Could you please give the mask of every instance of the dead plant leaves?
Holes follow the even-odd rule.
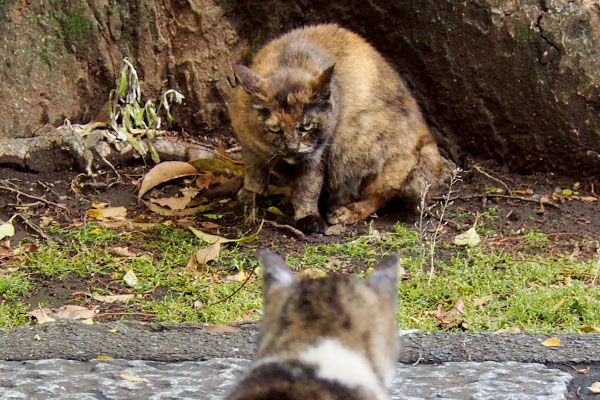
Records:
[[[475,247],[481,243],[481,239],[474,226],[465,232],[458,235],[454,237],[454,244],[461,246]]]
[[[142,377],[131,376],[124,374],[120,374],[120,377],[125,380],[133,382],[142,382],[147,383],[151,382],[147,379]]]
[[[312,267],[314,268],[307,268],[300,271],[295,275],[300,276],[302,276],[301,277],[314,279],[318,278],[322,278],[327,276],[327,273],[321,269]]]
[[[5,222],[7,223],[0,224],[0,240],[14,236],[15,232],[15,230],[14,225],[10,222]]]
[[[173,210],[169,208],[161,206],[150,201],[142,201],[152,212],[164,216],[186,216],[193,215],[199,213],[205,212],[211,209],[211,205],[200,205],[196,207],[186,208],[179,210]]]
[[[226,238],[216,235],[209,234],[201,231],[191,226],[188,227],[196,237],[200,239],[209,244],[219,243],[244,242],[249,242],[253,241],[257,238],[260,233],[262,229],[264,224],[264,220],[262,220],[260,225],[255,233],[246,237],[235,239],[230,239]]]
[[[127,215],[127,209],[122,206],[120,207],[107,207],[98,209],[92,208],[87,211],[87,216],[93,219],[101,221],[107,220],[120,221],[125,220]]]
[[[167,161],[158,164],[151,169],[143,178],[138,194],[138,198],[140,201],[144,194],[154,187],[171,180],[187,176],[198,175],[198,170],[194,166],[186,162],[176,161]]]
[[[221,243],[217,241],[211,245],[206,247],[201,248],[196,252],[195,257],[197,262],[201,265],[205,265],[209,262],[219,257],[221,249]]]
[[[458,326],[463,323],[464,319],[463,320],[464,308],[465,304],[463,298],[458,298],[450,310],[444,312],[440,305],[437,311],[437,325],[445,328],[449,328],[453,327]]]
[[[240,282],[240,283],[246,281],[248,278],[248,276],[244,270],[240,270],[240,271],[233,275],[229,275],[223,278],[223,281]]]
[[[483,306],[488,303],[492,298],[493,300],[493,296],[490,295],[482,297],[473,299],[473,304],[475,307],[479,307]]]
[[[585,375],[586,374],[590,371],[590,367],[588,366],[582,369],[575,369],[576,373],[581,375]]]
[[[522,328],[518,326],[516,326],[514,327],[500,329],[494,332],[494,334],[511,334],[520,333],[522,332]]]
[[[38,324],[41,324],[59,319],[84,320],[93,318],[98,312],[97,308],[89,309],[85,307],[76,305],[65,305],[55,309],[46,307],[36,309],[27,313],[28,316],[35,318]]]
[[[109,249],[108,252],[109,254],[114,255],[118,257],[131,258],[136,258],[138,257],[138,253],[132,251],[127,247],[117,247],[119,246]]]
[[[103,295],[87,292],[83,293],[89,297],[99,302],[111,304],[111,303],[120,302],[126,303],[135,298],[142,295],[136,294],[131,294],[109,295]]]
[[[600,382],[594,382],[587,388],[594,394],[600,394]]]
[[[110,356],[102,355],[98,355],[97,358],[99,360],[113,360],[114,358]]]
[[[211,172],[201,174],[196,177],[195,183],[198,190],[202,190],[207,189],[214,185],[225,183],[230,179],[221,175],[216,175]]]
[[[542,342],[541,344],[546,347],[561,347],[562,345],[561,341],[559,338],[555,337],[551,337]]]
[[[218,174],[233,175],[242,175],[244,170],[243,165],[234,163],[228,160],[220,159],[214,158],[216,159],[196,159],[189,162],[190,165],[194,166],[197,171],[206,172],[210,172]]]
[[[241,331],[241,328],[228,325],[211,325],[204,328],[203,329],[204,332],[209,333],[229,333]]]

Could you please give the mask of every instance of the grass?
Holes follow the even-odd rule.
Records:
[[[600,292],[592,278],[598,273],[597,260],[573,260],[567,256],[549,256],[551,252],[531,250],[531,246],[543,249],[550,239],[541,231],[522,232],[519,237],[522,246],[510,252],[491,246],[464,249],[444,242],[436,249],[436,271],[429,281],[429,268],[419,261],[419,236],[415,230],[398,223],[391,232],[378,232],[373,229],[365,236],[343,238],[334,243],[313,245],[280,252],[290,254],[289,263],[297,271],[316,268],[329,273],[351,273],[363,277],[384,254],[399,253],[406,273],[399,286],[397,315],[400,327],[406,329],[458,331],[493,331],[518,327],[527,332],[578,332],[579,328],[600,327]],[[238,273],[243,270],[247,277],[258,264],[252,255],[262,243],[258,242],[224,246],[219,257],[211,266],[195,272],[186,267],[191,254],[206,244],[187,231],[163,226],[150,232],[117,234],[89,224],[85,229],[55,229],[51,232],[58,242],[38,245],[34,252],[23,251],[21,262],[7,265],[9,272],[0,274],[0,328],[9,329],[28,322],[25,311],[50,302],[56,294],[48,293],[48,302],[38,293],[40,282],[48,282],[48,286],[67,287],[62,304],[78,304],[91,307],[100,304],[82,293],[87,292],[107,295],[125,293],[141,294],[128,302],[102,306],[103,321],[142,315],[155,321],[224,323],[260,317],[261,299],[261,281],[255,275],[239,290],[243,280]],[[123,279],[129,269],[137,276],[138,283],[132,288]],[[135,256],[118,256],[114,249],[127,247]],[[461,309],[459,313],[450,311],[453,307]]]

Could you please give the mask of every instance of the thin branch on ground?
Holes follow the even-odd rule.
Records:
[[[447,193],[443,197],[444,199],[441,205],[441,211],[438,219],[438,223],[430,241],[430,248],[429,252],[430,262],[430,271],[428,279],[428,287],[430,287],[434,272],[435,260],[435,253],[438,240],[442,233],[443,227],[446,223],[444,220],[446,213],[452,203],[451,198],[454,186],[462,180],[460,175],[462,171],[459,167],[452,171],[452,175],[449,184]]]
[[[520,196],[512,195],[508,195],[493,193],[483,193],[481,194],[477,194],[461,196],[457,196],[451,199],[451,201],[458,200],[467,200],[476,198],[489,197],[503,198],[506,199],[518,200],[526,202],[530,202],[552,207],[559,209],[562,207],[554,203],[542,201],[540,199],[528,198]],[[445,198],[442,196],[437,196],[432,199],[437,200],[442,200]]]
[[[600,270],[600,247],[599,247],[596,252],[595,263],[596,268],[595,269],[594,276],[592,280],[591,285],[594,286],[598,277]]]
[[[17,213],[15,216],[21,218],[24,223],[40,235],[44,240],[49,241],[50,239],[42,230],[22,215]]]
[[[486,172],[480,167],[476,164],[473,167],[474,170],[491,180],[492,180],[502,185],[506,189],[508,194],[512,196],[513,194],[508,185],[501,180],[493,176]]]
[[[257,267],[258,266],[254,266],[251,270],[248,276],[245,280],[234,292],[227,296],[215,302],[211,303],[205,307],[211,307],[224,302],[230,299],[240,292],[253,276]]]
[[[305,237],[304,233],[302,232],[298,229],[290,225],[286,224],[280,224],[276,222],[268,220],[265,220],[265,224],[266,223],[278,229],[286,229],[290,231],[295,235],[301,239],[304,239]]]
[[[13,192],[19,195],[26,197],[43,202],[47,204],[64,210],[68,213],[71,211],[65,206],[48,200],[41,197],[29,194],[22,191],[17,185],[13,183],[8,180],[2,180],[0,183],[0,190],[4,190]]]

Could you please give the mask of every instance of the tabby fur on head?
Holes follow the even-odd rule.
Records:
[[[323,24],[294,30],[270,42],[257,53],[250,67],[235,65],[234,72],[241,84],[235,91],[229,108],[233,130],[241,144],[245,162],[245,176],[240,198],[246,201],[265,194],[270,170],[285,175],[293,184],[292,204],[297,227],[306,232],[322,232],[327,225],[319,210],[319,199],[325,200],[327,222],[350,224],[365,219],[395,197],[404,197],[414,204],[429,186],[431,192],[435,191],[441,173],[442,159],[414,99],[399,76],[377,51],[359,36],[334,24]]]
[[[314,400],[347,400],[388,399],[387,387],[391,382],[398,350],[396,319],[398,258],[394,256],[385,258],[368,278],[362,281],[346,276],[334,276],[318,279],[297,279],[279,255],[267,252],[262,254],[264,311],[256,363],[229,396],[228,400],[289,399],[307,400],[307,396]]]

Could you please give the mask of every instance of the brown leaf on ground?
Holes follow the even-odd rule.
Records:
[[[142,181],[138,195],[138,199],[141,199],[144,194],[154,187],[158,185],[177,178],[193,175],[197,175],[198,171],[190,164],[186,162],[174,161],[167,161],[158,164],[149,171],[144,177]]]
[[[187,195],[179,196],[175,196],[164,198],[151,198],[150,201],[163,207],[167,207],[172,210],[178,211],[182,210],[187,207],[190,203],[193,197],[193,193],[188,193]]]
[[[27,313],[27,315],[36,319],[40,323],[48,322],[55,319],[60,319],[83,320],[93,318],[98,312],[97,308],[89,309],[83,306],[71,305],[65,305],[55,309],[45,307],[36,309]]]
[[[147,231],[155,228],[159,224],[153,223],[148,223],[134,222],[130,220],[124,220],[120,221],[99,221],[95,223],[101,227],[106,229],[117,230],[122,230],[127,232],[138,231]]]
[[[224,183],[230,179],[226,177],[221,175],[216,175],[210,172],[209,173],[201,174],[196,178],[196,185],[199,190],[207,189],[214,185]]]
[[[473,305],[476,307],[480,307],[488,303],[493,297],[492,295],[488,295],[483,297],[473,299]]]
[[[515,326],[515,327],[500,329],[494,332],[496,334],[515,333],[520,333],[522,332],[522,328],[518,326]]]
[[[600,394],[600,382],[593,382],[590,387],[587,388],[594,394]]]
[[[201,265],[205,265],[209,262],[217,258],[220,254],[221,247],[220,242],[216,242],[211,245],[200,249],[196,253],[196,258],[197,262]]]
[[[228,325],[211,325],[209,326],[204,328],[203,331],[207,333],[225,333],[236,332],[241,331],[241,328]]]
[[[446,328],[454,327],[460,325],[463,321],[462,315],[464,314],[464,301],[462,298],[458,298],[457,300],[450,310],[443,312],[440,307],[438,310],[438,314],[437,325]]]
[[[134,258],[138,257],[138,253],[134,252],[133,252],[127,247],[113,247],[108,250],[108,253],[115,256],[129,258]]]
[[[107,220],[120,221],[125,219],[127,214],[127,209],[124,207],[106,207],[100,209],[92,208],[87,211],[88,217],[101,221]]]
[[[130,376],[125,374],[120,374],[120,377],[125,380],[133,382],[140,382],[149,383],[150,381],[148,379],[141,377]]]
[[[562,345],[561,341],[559,338],[555,337],[551,337],[542,342],[541,344],[546,347],[561,347]]]
[[[297,273],[296,274],[296,275],[301,277],[314,279],[326,277],[327,273],[321,269],[312,267],[313,268],[307,268],[302,270]]]
[[[240,270],[239,272],[233,275],[230,275],[223,278],[223,281],[230,281],[239,282],[243,282],[247,279],[247,275],[244,270]]]
[[[590,371],[590,366],[588,366],[582,369],[577,369],[575,370],[577,374],[585,375],[586,374]]]

